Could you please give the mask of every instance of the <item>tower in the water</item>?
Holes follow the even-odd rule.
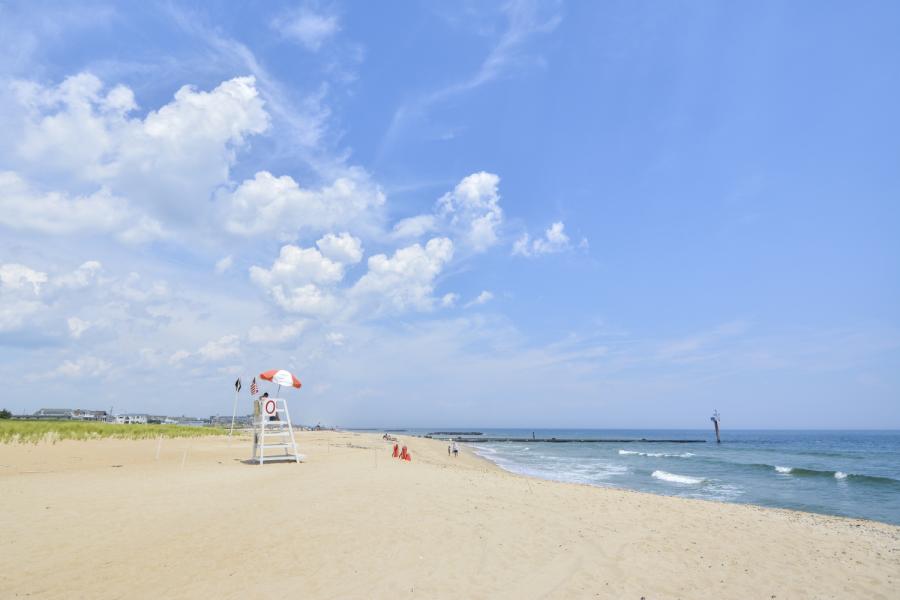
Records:
[[[714,425],[717,443],[721,443],[720,436],[719,424],[720,420],[720,415],[716,409],[713,414],[710,418]]]

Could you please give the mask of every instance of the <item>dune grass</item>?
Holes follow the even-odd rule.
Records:
[[[90,440],[108,438],[127,439],[176,438],[214,436],[227,434],[227,430],[220,427],[201,427],[170,425],[161,425],[113,424],[100,422],[0,420],[0,443],[32,443],[47,442],[54,443],[60,440]]]

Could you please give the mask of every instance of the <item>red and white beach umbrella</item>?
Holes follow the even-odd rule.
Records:
[[[300,388],[302,384],[295,376],[288,371],[283,369],[281,370],[271,370],[260,374],[259,377],[265,380],[271,381],[280,386]]]

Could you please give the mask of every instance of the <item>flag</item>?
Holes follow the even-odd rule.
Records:
[[[242,386],[241,380],[239,376],[235,382],[234,387],[235,387],[235,391],[238,392],[241,390]]]
[[[251,396],[254,396],[258,394],[258,388],[255,376],[251,384],[250,390]]]

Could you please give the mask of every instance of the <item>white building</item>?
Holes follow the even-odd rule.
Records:
[[[148,419],[146,414],[121,414],[114,417],[115,421],[114,422],[118,424],[148,424]]]

